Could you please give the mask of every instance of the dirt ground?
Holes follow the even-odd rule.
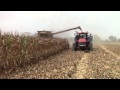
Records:
[[[39,63],[31,66],[25,67],[27,68],[20,69],[12,74],[8,75],[1,75],[0,78],[15,79],[120,79],[120,58],[119,54],[116,53],[111,50],[111,48],[109,51],[109,45],[95,44],[94,46],[94,50],[89,52],[79,51],[75,52],[70,49],[63,52],[54,56],[52,56],[45,60],[40,61]]]

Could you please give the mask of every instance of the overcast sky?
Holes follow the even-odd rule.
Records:
[[[53,32],[62,30],[72,28],[79,26],[84,30],[82,31],[87,31],[93,33],[91,34],[96,34],[103,38],[102,39],[106,38],[110,35],[114,35],[120,38],[120,11],[0,11],[0,28],[3,29],[1,30],[6,32],[9,31],[13,31],[13,32],[17,31],[20,33],[26,32],[35,33],[39,30],[48,30],[53,31]],[[74,36],[74,31],[70,31],[72,32],[68,32],[65,34],[64,35]]]

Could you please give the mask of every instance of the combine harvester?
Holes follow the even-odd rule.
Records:
[[[78,27],[77,27],[65,30],[59,31],[60,32],[51,33],[51,31],[38,31],[38,36],[44,38],[53,38],[53,35],[65,32],[73,30],[79,29],[82,31],[80,32],[76,32],[73,45],[72,48],[73,51],[82,50],[91,50],[89,51],[93,50],[92,39],[93,41],[93,37],[90,33],[89,35],[88,32],[83,32],[80,26]]]

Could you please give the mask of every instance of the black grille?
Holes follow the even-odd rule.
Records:
[[[84,42],[79,42],[79,45],[86,45],[86,43]]]

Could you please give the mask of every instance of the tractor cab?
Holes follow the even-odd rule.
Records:
[[[77,35],[75,37],[75,41],[80,42],[86,42],[88,38],[88,37],[87,33],[88,34],[87,32],[79,32],[81,33],[77,33]]]

